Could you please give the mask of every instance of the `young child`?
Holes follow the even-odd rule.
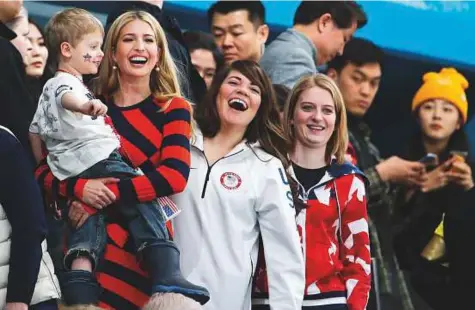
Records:
[[[120,142],[113,130],[105,121],[107,106],[95,98],[82,81],[83,74],[96,74],[104,54],[101,49],[104,33],[101,23],[91,14],[84,10],[75,8],[65,10],[52,17],[46,28],[46,38],[49,50],[57,68],[56,75],[45,84],[36,113],[30,128],[32,146],[37,160],[42,159],[42,141],[48,150],[47,161],[54,176],[61,180],[74,177],[87,178],[98,178],[107,177],[130,178],[140,174],[123,160],[119,152]],[[133,205],[124,205],[119,202],[114,206],[127,221],[129,232],[137,249],[137,254],[144,268],[150,274],[152,285],[152,293],[179,293],[203,303],[209,299],[208,291],[185,280],[179,269],[179,253],[167,234],[164,217],[156,202]],[[106,239],[104,218],[107,214],[102,210],[90,216],[79,229],[72,228],[68,241],[68,247],[64,260],[66,271],[62,285],[64,301],[67,305],[90,304],[98,301],[100,289],[92,273],[104,251]]]

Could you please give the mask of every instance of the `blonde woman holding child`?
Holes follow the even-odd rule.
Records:
[[[82,82],[82,74],[96,74],[104,56],[102,51],[103,29],[99,21],[89,13],[81,9],[67,9],[55,15],[46,26],[46,39],[53,58],[56,57],[57,73],[44,87],[37,112],[30,128],[32,144],[37,161],[42,159],[42,140],[48,152],[47,162],[52,174],[42,180],[55,179],[60,182],[59,188],[72,190],[76,198],[92,205],[95,209],[87,208],[88,214],[82,213],[81,225],[71,225],[68,247],[64,260],[66,271],[62,278],[63,298],[66,305],[108,303],[101,299],[101,290],[99,283],[110,291],[115,282],[97,271],[106,252],[111,251],[107,239],[107,234],[119,245],[125,246],[124,234],[129,232],[137,259],[118,263],[150,277],[149,288],[144,290],[149,294],[179,293],[205,304],[209,298],[208,291],[185,280],[181,274],[179,264],[179,251],[169,237],[165,224],[165,219],[154,199],[181,191],[186,184],[189,171],[190,106],[180,95],[175,69],[168,50],[164,32],[154,18],[145,12],[126,12],[111,25],[105,45],[106,53],[99,80],[99,93],[105,99],[105,103],[97,99]],[[126,229],[121,233],[123,244],[106,231],[106,223],[120,218],[121,224],[113,230]],[[123,289],[119,294],[128,294],[128,302],[140,306],[144,301],[131,298],[128,291]],[[103,182],[94,179],[112,177],[115,183],[106,188]],[[69,210],[73,223],[78,221],[73,211]],[[72,198],[69,191],[61,193]],[[112,121],[105,115],[109,111]],[[112,202],[116,205],[107,208]]]

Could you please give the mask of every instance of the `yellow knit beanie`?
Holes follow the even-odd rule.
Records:
[[[439,72],[441,73],[431,72],[424,74],[423,79],[424,83],[416,93],[413,99],[412,106],[412,111],[414,111],[427,100],[436,99],[444,99],[456,106],[462,115],[463,123],[467,122],[468,107],[468,103],[465,91],[468,88],[469,84],[465,77],[453,68],[444,68]]]

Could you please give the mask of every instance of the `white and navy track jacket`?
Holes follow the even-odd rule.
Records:
[[[276,158],[266,153],[258,145],[249,145],[243,141],[228,154],[213,164],[209,164],[203,150],[203,137],[197,133],[191,149],[191,170],[187,186],[184,192],[171,197],[183,211],[173,221],[175,240],[181,252],[181,265],[183,273],[189,281],[205,287],[210,291],[211,299],[203,308],[209,310],[242,310],[251,309],[251,288],[254,274],[257,264],[259,237],[262,236],[268,267],[270,302],[274,309],[285,310],[293,310],[301,308],[305,282],[303,261],[290,189],[285,180],[282,163]]]

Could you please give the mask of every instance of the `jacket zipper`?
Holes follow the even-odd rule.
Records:
[[[236,155],[242,152],[244,150],[241,150],[237,152],[227,156],[225,156],[215,161],[210,167],[209,162],[204,152],[205,151],[200,150],[202,153],[206,161],[208,167],[205,179],[203,186],[201,197],[203,199],[205,196],[207,186],[212,167],[217,164],[217,163],[223,159],[228,158],[232,156]]]
[[[302,198],[304,203],[307,203],[308,199],[308,197],[311,191],[316,189],[326,184],[332,180],[333,180],[333,178],[330,180],[320,183],[320,182],[314,185],[307,190],[304,187],[298,180],[294,172],[293,172],[290,177],[292,177],[297,183],[302,194]]]
[[[208,166],[206,175],[205,180],[202,191],[201,198],[204,198],[205,196],[205,194],[207,186],[208,183],[211,170],[211,169],[215,163],[212,165],[210,167],[208,163]]]
[[[303,189],[303,196],[305,203],[308,201],[308,197],[311,191],[315,190],[318,188],[322,187],[322,186],[327,184],[334,179],[329,180],[325,182],[316,184],[312,186],[312,187],[307,190],[300,184],[296,178],[295,179],[300,187]]]

